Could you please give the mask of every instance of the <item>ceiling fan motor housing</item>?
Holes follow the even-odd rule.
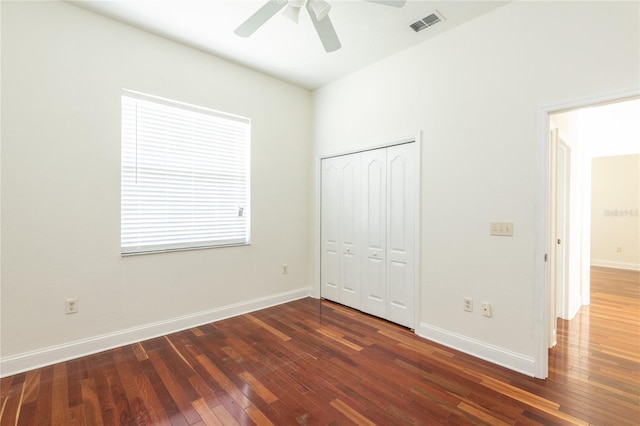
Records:
[[[283,15],[297,24],[299,18],[300,10],[304,5],[307,10],[318,35],[326,52],[332,52],[340,49],[341,44],[328,14],[331,9],[331,5],[325,0],[267,0],[267,2],[237,28],[233,33],[245,38],[250,36],[277,13],[286,7]],[[388,6],[403,7],[407,0],[365,0],[373,3],[377,3]]]

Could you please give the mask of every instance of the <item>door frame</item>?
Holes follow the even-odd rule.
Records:
[[[323,159],[400,145],[410,143],[415,143],[415,153],[414,176],[415,180],[414,193],[416,200],[414,208],[414,231],[417,238],[414,238],[414,250],[415,254],[414,269],[414,299],[416,303],[414,310],[414,329],[419,326],[421,302],[420,295],[420,271],[421,257],[420,253],[421,231],[420,223],[421,197],[422,132],[418,131],[393,139],[389,138],[381,141],[375,141],[371,144],[361,143],[357,144],[358,148],[316,154],[314,168],[314,184],[315,206],[313,210],[314,218],[314,228],[313,287],[311,291],[311,296],[317,299],[321,299],[321,224],[322,204],[321,199],[322,167],[321,163]]]
[[[550,175],[549,153],[550,149],[550,115],[576,109],[640,98],[640,87],[624,91],[611,92],[595,96],[576,99],[559,103],[538,106],[537,156],[536,161],[536,207],[535,212],[536,222],[535,277],[533,311],[533,331],[535,350],[535,356],[534,377],[544,379],[548,377],[549,359],[548,351],[550,339],[550,318],[551,314],[550,297],[551,287],[548,276],[549,263],[547,259],[550,252],[549,245],[553,242],[550,236]]]

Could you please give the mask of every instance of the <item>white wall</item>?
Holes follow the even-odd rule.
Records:
[[[537,259],[536,208],[540,173],[537,168],[539,107],[639,88],[640,63],[639,4],[635,2],[515,2],[344,78],[314,92],[314,136],[316,156],[360,148],[415,131],[423,131],[422,174],[420,325],[416,332],[532,375],[541,350],[535,337],[540,325],[534,320],[541,317],[534,295],[544,293],[536,287],[539,283]],[[514,221],[514,236],[510,238],[489,236],[489,221]],[[482,318],[478,304],[483,301],[492,303],[494,318]],[[472,297],[476,304],[473,314],[463,312],[463,297]]]
[[[312,243],[310,236],[312,157],[310,138],[311,98],[310,92],[61,2],[2,2],[2,275],[1,338],[2,374],[113,345],[180,326],[308,294],[312,279],[310,262]],[[120,257],[120,97],[122,87],[248,117],[252,119],[252,244],[248,246],[128,257]],[[64,315],[64,299],[79,297],[79,314]],[[281,275],[281,264],[289,265],[289,275]]]
[[[564,290],[564,302],[559,316],[564,319],[569,320],[573,319],[583,304],[583,298],[581,293],[583,280],[590,282],[589,278],[584,276],[586,271],[590,276],[589,268],[583,268],[583,263],[590,263],[582,258],[584,244],[589,244],[582,239],[590,237],[583,233],[585,223],[589,223],[587,217],[590,206],[589,201],[590,197],[584,195],[589,183],[583,180],[585,166],[588,167],[589,157],[581,147],[579,141],[572,139],[566,139],[567,144],[570,148],[569,194],[569,231],[568,286]]]
[[[636,270],[640,270],[640,155],[631,155],[595,158],[592,161],[592,202],[591,261],[592,265]]]

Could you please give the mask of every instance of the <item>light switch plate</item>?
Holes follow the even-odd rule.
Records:
[[[513,236],[513,222],[490,222],[490,235],[495,236]]]

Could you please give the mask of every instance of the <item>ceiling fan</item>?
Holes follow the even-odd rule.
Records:
[[[282,14],[297,24],[301,8],[304,6],[307,10],[313,24],[326,52],[332,52],[340,49],[341,44],[328,14],[332,6],[324,0],[269,0],[234,31],[235,34],[245,38],[250,36],[276,14],[286,6],[284,13]],[[395,7],[403,7],[407,0],[364,0],[374,3]]]

